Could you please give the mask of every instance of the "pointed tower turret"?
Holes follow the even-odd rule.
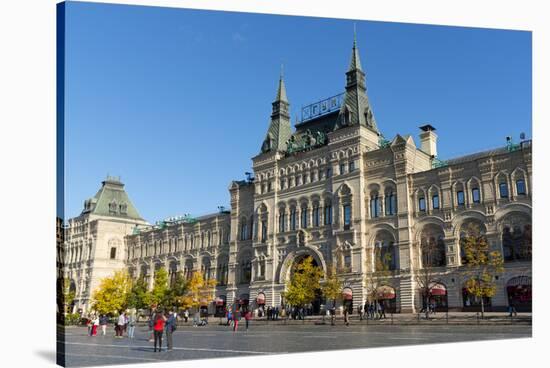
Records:
[[[278,88],[275,100],[272,104],[272,109],[271,120],[268,131],[261,148],[262,153],[272,151],[285,150],[287,140],[292,136],[289,109],[289,104],[286,93],[286,89],[282,72],[281,73],[279,80]]]
[[[341,108],[336,127],[337,129],[344,126],[358,124],[365,126],[378,133],[378,131],[372,110],[366,92],[366,87],[365,74],[362,69],[355,37],[354,38],[350,64],[346,76],[346,90],[343,103]]]

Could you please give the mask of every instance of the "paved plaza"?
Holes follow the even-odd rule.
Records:
[[[348,326],[339,325],[335,326],[326,325],[300,324],[293,325],[252,323],[248,332],[241,328],[234,334],[231,328],[213,323],[204,327],[181,326],[174,334],[174,349],[168,352],[154,353],[152,344],[148,340],[147,326],[137,326],[134,340],[126,338],[115,339],[110,328],[108,336],[88,337],[86,327],[66,327],[66,347],[65,351],[66,367],[137,363],[259,355],[270,354],[279,354],[325,350],[351,349],[437,343],[519,338],[532,337],[531,326],[526,324],[506,325],[420,325],[356,324]]]

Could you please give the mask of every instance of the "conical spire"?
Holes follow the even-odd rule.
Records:
[[[376,122],[366,93],[366,87],[365,74],[362,69],[359,57],[359,52],[357,46],[356,36],[354,33],[354,39],[350,64],[348,71],[346,73],[346,90],[342,107],[340,111],[336,128],[345,126],[358,124],[369,128],[377,132]]]
[[[287,96],[286,93],[286,89],[282,73],[279,80],[279,82],[278,89],[275,102],[276,101],[288,102]]]
[[[348,72],[358,70],[362,70],[361,64],[359,56],[359,52],[358,52],[356,39],[355,26],[354,28],[354,39],[351,58],[350,65],[348,69]]]
[[[264,153],[271,151],[280,151],[285,149],[287,140],[289,139],[292,133],[290,124],[289,103],[287,98],[286,89],[283,76],[282,69],[281,70],[277,92],[275,100],[272,104],[272,109],[271,120],[266,137],[262,145],[261,151]]]

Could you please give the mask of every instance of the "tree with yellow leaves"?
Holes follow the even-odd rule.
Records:
[[[314,301],[316,296],[316,290],[320,289],[320,279],[324,276],[321,268],[313,264],[313,259],[311,256],[307,256],[295,265],[290,279],[287,283],[286,290],[283,295],[285,299],[290,305],[300,307],[305,305]]]
[[[216,279],[205,279],[201,273],[196,271],[189,280],[187,284],[187,290],[184,296],[179,298],[179,303],[183,309],[184,308],[194,309],[198,310],[201,305],[207,305],[213,301],[214,297],[214,292],[216,284]]]
[[[125,270],[115,271],[113,276],[104,278],[101,280],[100,285],[93,293],[92,298],[92,305],[94,310],[101,314],[116,314],[126,310],[127,306],[128,298],[131,288],[132,283],[128,274]]]
[[[484,298],[494,296],[497,289],[495,277],[503,271],[503,257],[499,251],[491,251],[485,236],[477,224],[472,223],[467,227],[465,236],[461,240],[461,244],[464,255],[464,259],[465,263],[468,268],[469,279],[467,280],[465,285],[468,292],[481,300],[481,317],[484,318]]]

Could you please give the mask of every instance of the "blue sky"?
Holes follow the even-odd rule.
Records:
[[[66,14],[65,184],[65,215],[70,218],[79,214],[84,200],[94,195],[107,174],[120,176],[140,214],[149,222],[186,213],[198,215],[217,211],[217,206],[229,204],[228,186],[231,180],[244,178],[244,171],[251,171],[251,158],[258,153],[265,135],[282,62],[293,121],[302,106],[344,91],[345,72],[349,64],[355,22],[362,66],[367,76],[367,90],[379,129],[389,140],[397,134],[412,134],[418,144],[418,126],[429,123],[437,127],[439,157],[444,159],[504,145],[506,135],[512,135],[517,141],[522,131],[530,138],[532,129],[531,36],[529,32],[284,16],[86,3],[68,3]]]

